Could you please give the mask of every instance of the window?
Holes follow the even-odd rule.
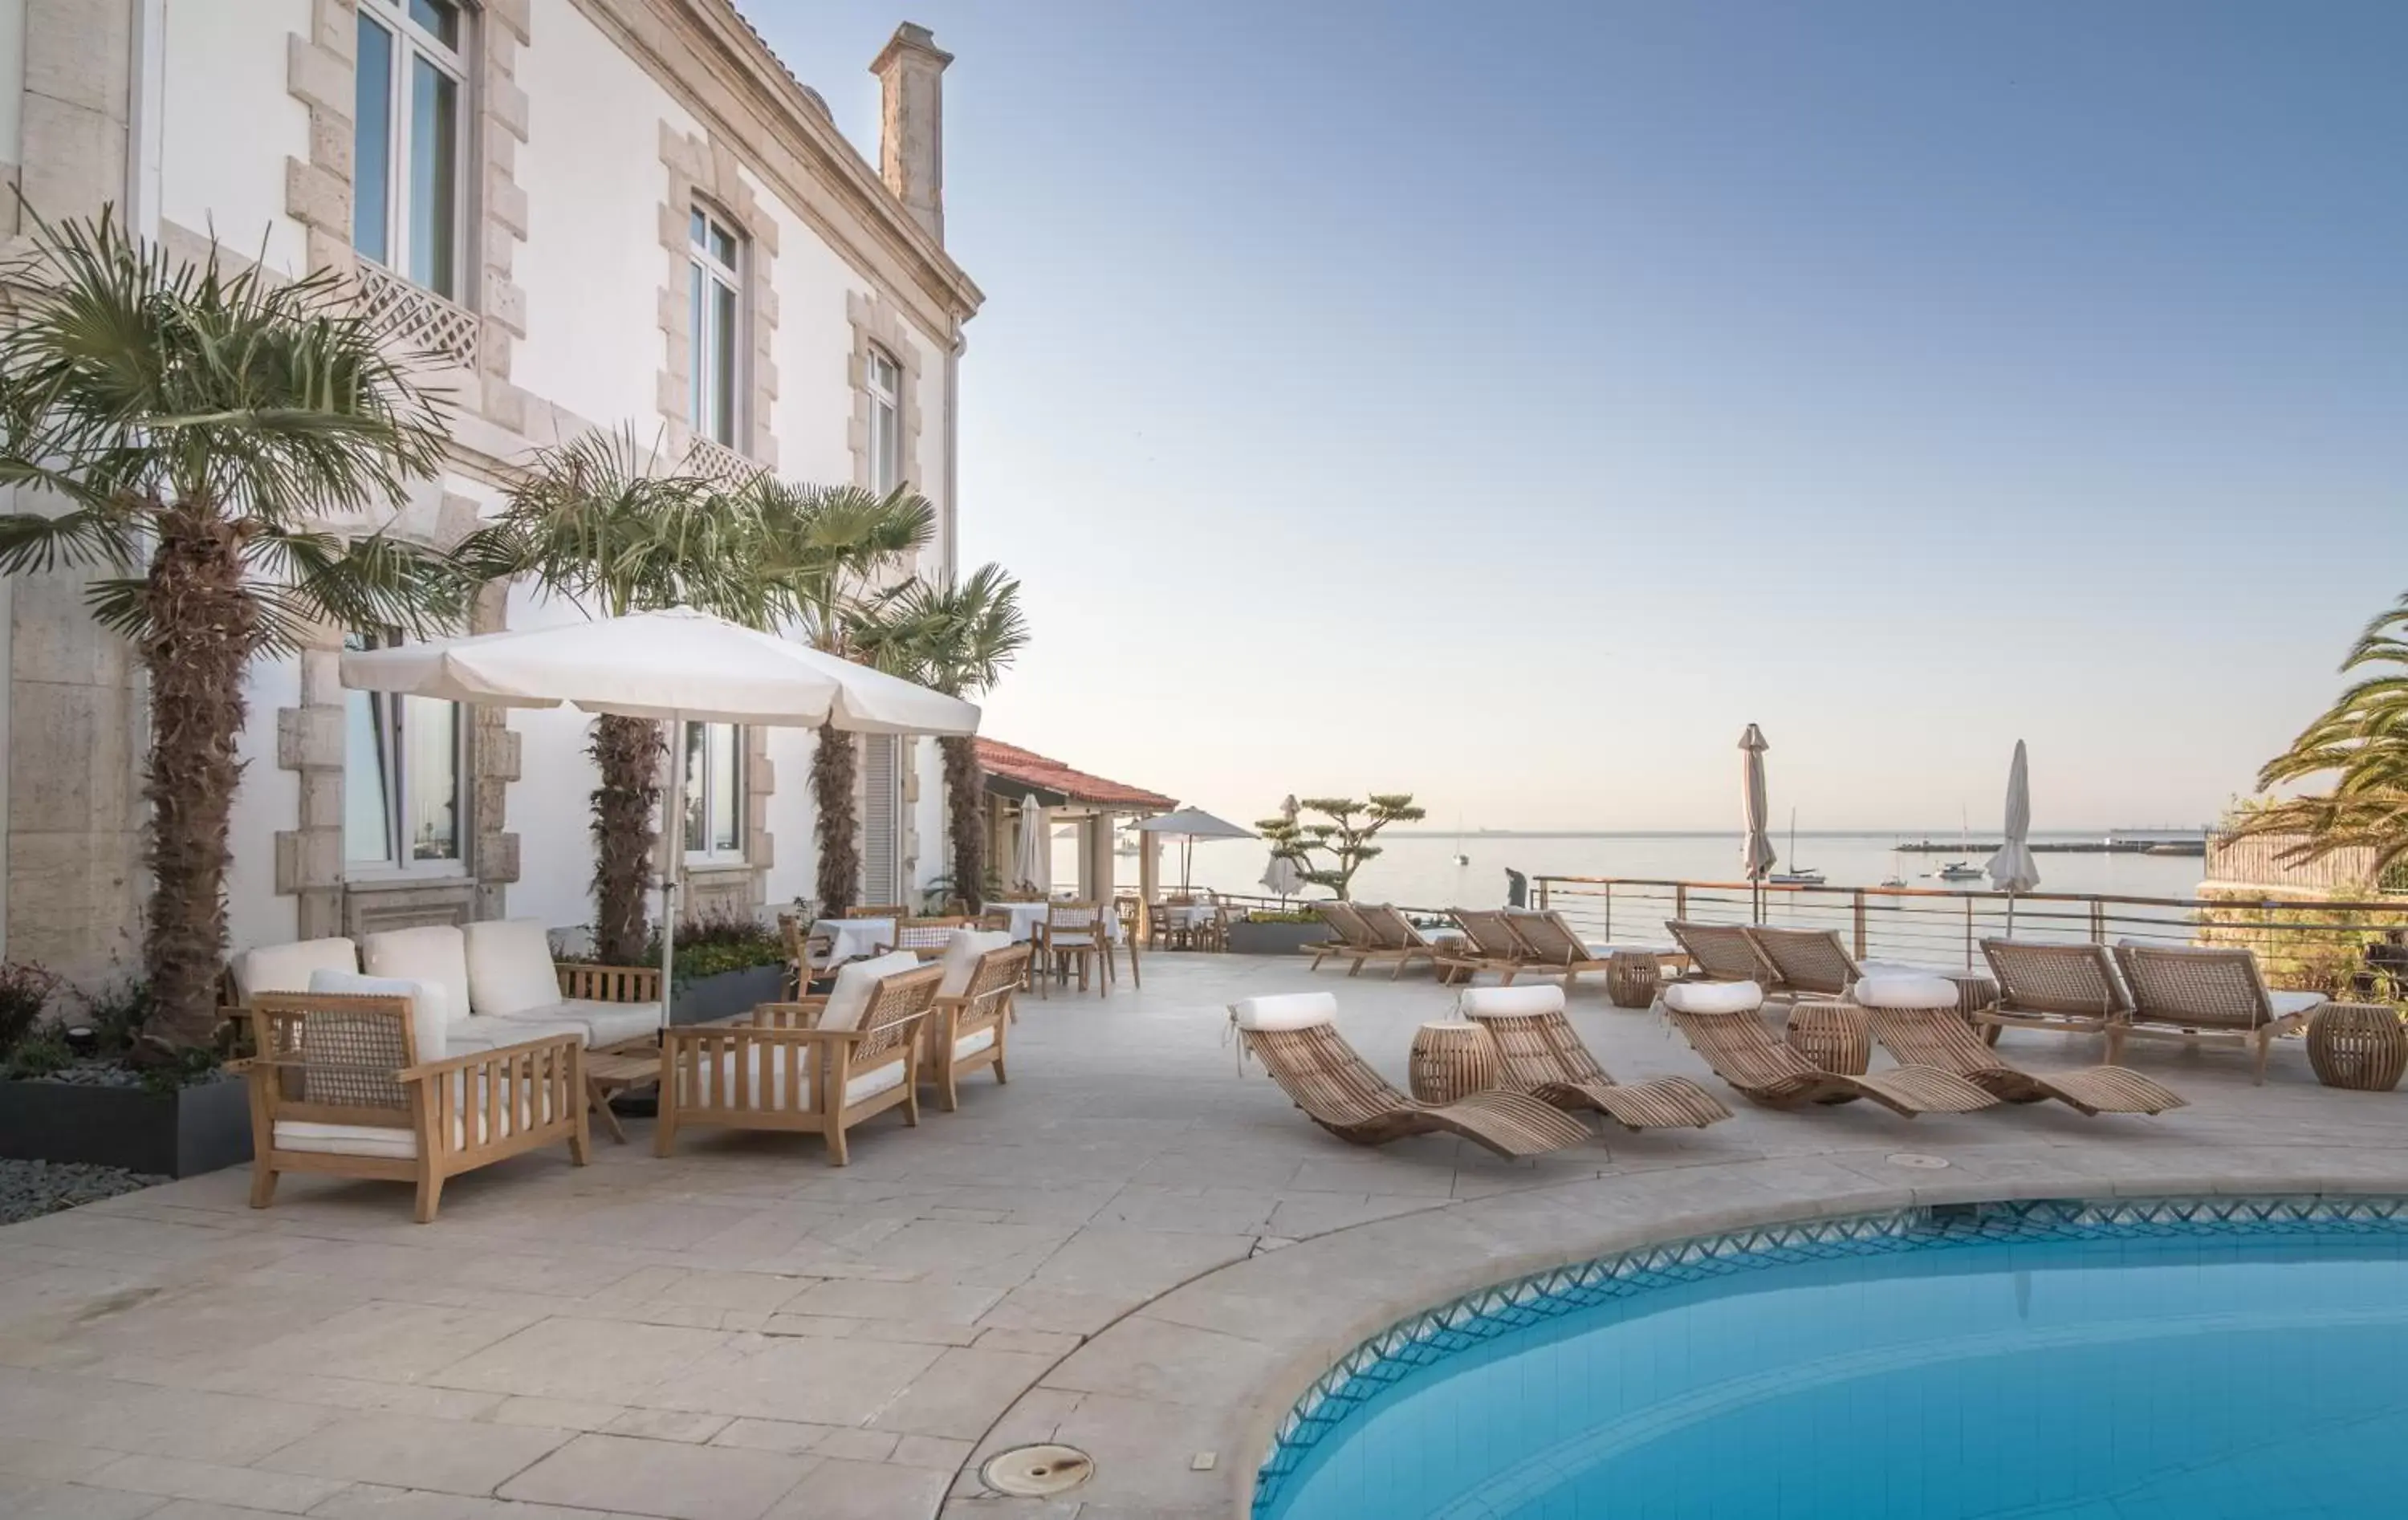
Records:
[[[352,239],[359,253],[450,299],[461,299],[462,238],[464,48],[466,19],[454,0],[358,0]]]
[[[684,833],[686,852],[690,857],[713,860],[742,860],[743,854],[744,803],[742,783],[743,729],[729,724],[687,724],[685,730],[687,799]]]
[[[695,430],[703,437],[729,448],[737,447],[738,409],[737,405],[739,348],[738,337],[740,241],[715,215],[697,208],[690,212],[690,330],[692,337],[690,414]]]
[[[463,856],[459,798],[464,729],[457,703],[352,690],[346,693],[345,800],[344,846],[348,866],[404,869],[457,868]],[[354,635],[347,647],[365,650],[391,640]]]
[[[869,400],[868,456],[871,489],[882,495],[898,488],[903,482],[901,409],[901,368],[885,350],[873,346],[868,349],[865,379]]]

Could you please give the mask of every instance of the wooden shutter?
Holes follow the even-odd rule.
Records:
[[[891,735],[861,736],[864,801],[862,818],[863,902],[881,904],[906,901],[900,876],[901,778],[899,772],[900,739]]]

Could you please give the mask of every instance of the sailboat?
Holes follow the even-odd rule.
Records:
[[[1980,880],[1984,874],[1981,868],[1972,865],[1968,859],[1945,862],[1934,874],[1940,881],[1959,882]],[[1960,806],[1960,845],[1970,851],[1970,824],[1964,810]]]
[[[1462,830],[1460,816],[1455,839],[1455,851],[1452,856],[1452,863],[1458,867],[1467,867],[1470,862],[1470,857],[1462,849]]]
[[[1881,882],[1880,885],[1885,888],[1896,889],[1907,887],[1908,882],[1903,871],[1897,844],[1894,839],[1893,858],[1891,873]]]
[[[1793,807],[1789,837],[1789,857],[1793,863],[1791,870],[1772,872],[1767,880],[1773,884],[1802,885],[1823,885],[1828,881],[1824,874],[1810,868],[1799,867],[1795,864],[1797,827],[1797,811]]]

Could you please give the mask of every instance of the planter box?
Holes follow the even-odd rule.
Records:
[[[718,974],[688,982],[676,996],[670,1012],[671,1025],[681,1025],[703,1023],[746,1013],[759,1003],[779,1001],[784,993],[784,967],[773,964]]]
[[[148,1174],[184,1178],[249,1161],[253,1156],[247,1082],[223,1079],[160,1094],[138,1088],[38,1081],[0,1081],[0,1158],[110,1166]]]
[[[1294,954],[1305,944],[1326,940],[1335,936],[1326,924],[1317,921],[1311,923],[1257,923],[1240,920],[1229,925],[1228,950],[1234,954]]]

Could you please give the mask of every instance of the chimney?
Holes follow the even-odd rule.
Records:
[[[882,82],[881,171],[884,183],[913,217],[940,245],[943,240],[941,75],[953,57],[937,47],[929,29],[908,22],[901,24],[869,67]]]

